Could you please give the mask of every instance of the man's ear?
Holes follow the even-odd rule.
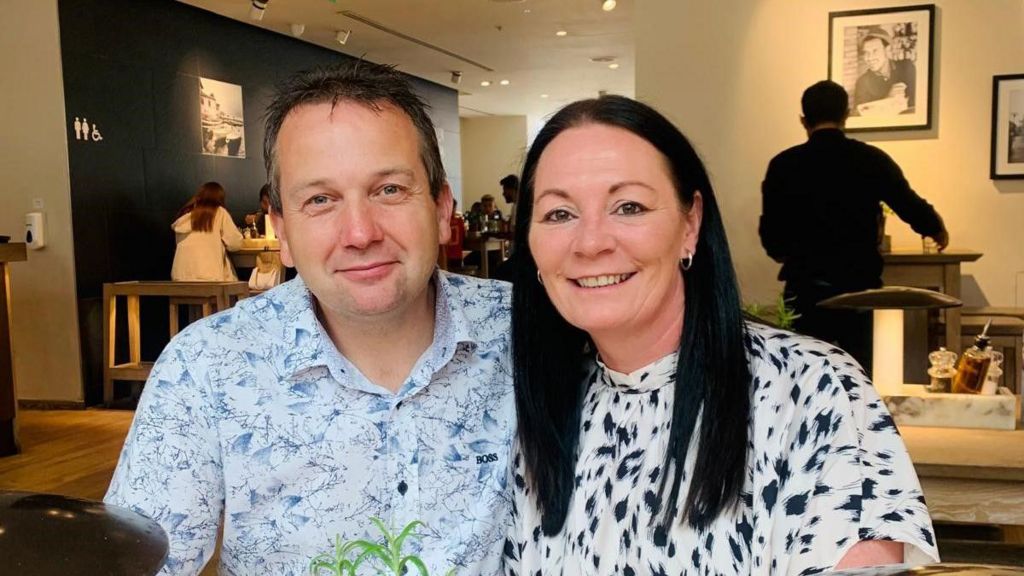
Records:
[[[438,236],[440,245],[448,244],[451,239],[451,228],[450,221],[453,210],[453,197],[450,186],[446,181],[442,187],[435,201],[438,227]]]
[[[294,267],[294,262],[291,256],[289,245],[287,239],[287,230],[281,214],[272,204],[268,215],[271,219],[274,231],[279,240],[280,248],[280,255],[283,264],[288,267]]]

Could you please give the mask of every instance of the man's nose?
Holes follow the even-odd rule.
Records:
[[[381,240],[383,236],[377,212],[368,200],[358,200],[347,204],[341,212],[339,227],[340,241],[345,248],[364,249],[376,242]]]

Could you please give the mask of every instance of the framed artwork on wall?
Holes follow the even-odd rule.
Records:
[[[829,79],[844,86],[850,96],[850,116],[847,122],[847,131],[853,132],[930,129],[932,125],[932,69],[934,46],[934,4],[839,12],[829,13]]]
[[[242,93],[242,86],[201,77],[199,81],[200,85],[200,114],[202,141],[201,148],[202,154],[240,158],[246,158],[244,135],[244,117]]]
[[[998,75],[993,78],[992,131],[991,158],[991,170],[990,175],[992,179],[1024,179],[1024,73],[1014,75]]]

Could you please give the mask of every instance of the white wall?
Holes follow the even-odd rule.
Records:
[[[667,114],[690,137],[707,162],[723,212],[745,299],[768,301],[782,288],[775,280],[778,268],[763,252],[756,231],[761,204],[760,185],[767,163],[776,153],[806,139],[799,123],[799,99],[805,87],[827,77],[828,12],[916,4],[921,2],[893,0],[719,0],[713,1],[643,0],[637,7],[637,96]],[[965,265],[964,297],[969,303],[1024,307],[1024,181],[993,182],[989,177],[992,75],[1024,72],[1024,3],[1020,0],[936,0],[934,130],[853,136],[883,148],[899,163],[914,188],[934,205],[946,220],[952,247],[975,249],[985,254],[977,263]],[[890,220],[887,227],[896,248],[920,247],[920,240],[905,223]]]
[[[42,199],[47,223],[47,246],[39,251],[29,251],[29,261],[11,265],[12,289],[12,337],[17,394],[20,399],[83,401],[83,394],[76,299],[64,100],[56,0],[9,0],[4,3],[4,18],[0,19],[0,126],[4,127],[0,145],[0,233],[23,238],[24,214],[33,210],[33,199]]]
[[[510,208],[503,200],[499,181],[508,174],[519,175],[526,152],[527,138],[527,116],[492,116],[464,118],[460,121],[463,188],[463,198],[459,205],[459,211],[465,211],[486,193],[495,196],[497,206],[507,218]]]

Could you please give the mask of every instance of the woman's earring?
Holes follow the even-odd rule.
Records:
[[[687,256],[679,260],[679,264],[680,268],[684,271],[688,271],[692,267],[693,261],[695,254],[691,251],[687,250]]]
[[[538,269],[537,274],[537,279],[539,284],[543,286],[544,284],[543,280],[539,271]]]

